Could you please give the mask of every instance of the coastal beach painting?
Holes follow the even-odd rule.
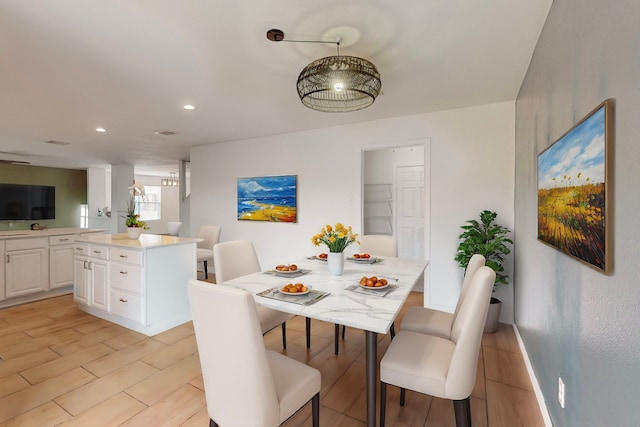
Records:
[[[237,220],[287,222],[297,223],[297,175],[284,175],[282,176],[272,176],[241,178],[237,179]]]
[[[611,266],[608,239],[609,219],[607,177],[610,173],[607,166],[609,146],[611,145],[612,100],[607,100],[598,106],[557,141],[538,156],[538,239],[602,272],[608,272]]]

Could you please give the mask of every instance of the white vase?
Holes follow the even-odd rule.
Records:
[[[343,252],[330,252],[328,254],[327,263],[329,271],[331,275],[338,276],[342,275],[344,268],[345,257]]]
[[[132,239],[138,239],[140,236],[142,232],[142,228],[140,227],[127,227],[127,233],[129,238]]]

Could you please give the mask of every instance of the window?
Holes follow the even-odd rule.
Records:
[[[81,204],[80,207],[80,227],[83,228],[88,228],[88,205],[86,204]]]
[[[140,214],[140,219],[144,221],[159,220],[161,219],[161,187],[157,186],[145,185],[145,192],[146,194],[144,198],[137,196],[135,198],[136,212]]]

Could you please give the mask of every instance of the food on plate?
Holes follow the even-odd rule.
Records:
[[[289,293],[293,294],[300,293],[308,292],[308,287],[300,283],[293,284],[289,283],[282,288],[281,291],[285,293]]]
[[[324,253],[322,253],[318,255],[318,258],[322,259],[326,259],[328,258],[328,254]]]
[[[297,265],[293,264],[287,265],[280,264],[275,267],[276,272],[277,271],[284,271],[286,272],[291,271],[295,271],[298,269]]]
[[[370,254],[366,253],[355,253],[353,256],[353,258],[358,259],[368,259],[372,256]]]
[[[361,286],[372,287],[382,287],[387,285],[388,281],[387,280],[383,278],[379,278],[375,276],[367,277],[368,276],[363,276],[360,280],[360,282],[359,282]]]

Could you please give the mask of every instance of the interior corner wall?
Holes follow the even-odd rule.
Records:
[[[638,225],[640,176],[640,44],[640,2],[633,0],[606,2],[599,0],[555,0],[553,4],[516,103],[516,156],[515,221],[516,229],[515,282],[515,312],[517,325],[544,396],[554,426],[636,426],[640,417],[640,406],[637,402],[640,379],[640,229]],[[612,183],[607,196],[612,198],[612,211],[608,212],[613,240],[613,273],[605,275],[554,249],[537,241],[537,156],[607,97],[615,99]],[[560,407],[557,397],[558,376],[565,382],[565,409]]]
[[[323,225],[341,222],[361,231],[361,152],[365,147],[403,145],[410,141],[430,139],[430,223],[424,226],[432,231],[429,240],[428,298],[430,306],[452,311],[456,303],[462,279],[462,271],[454,261],[460,227],[467,220],[477,217],[482,209],[498,211],[498,221],[513,229],[515,102],[505,102],[488,105],[373,121],[287,134],[195,147],[191,149],[191,200],[190,233],[195,236],[200,225],[221,225],[221,241],[244,239],[253,240],[263,269],[322,251],[312,245],[311,238]],[[244,177],[297,174],[298,180],[298,223],[269,223],[237,220],[237,177]],[[504,303],[500,321],[513,322],[512,299],[513,285],[501,287],[499,294]],[[509,257],[506,262],[507,274],[511,275],[513,260]]]

